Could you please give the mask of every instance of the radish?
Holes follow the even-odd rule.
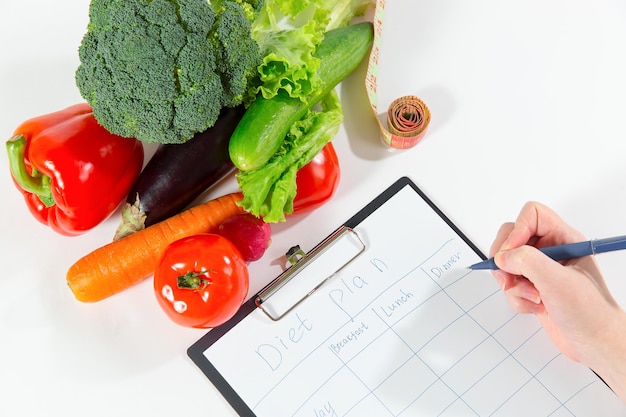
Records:
[[[249,213],[244,213],[232,217],[224,221],[218,228],[218,233],[232,242],[240,251],[242,255],[247,262],[255,261],[261,258],[271,243],[271,229],[270,225],[259,218]]]

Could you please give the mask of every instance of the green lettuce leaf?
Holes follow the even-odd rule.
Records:
[[[292,97],[304,101],[311,92],[322,86],[316,71],[319,66],[319,60],[313,54],[323,39],[325,31],[348,25],[352,18],[363,14],[368,6],[372,4],[371,0],[265,0],[264,6],[252,25],[251,36],[258,44],[264,61],[258,68],[258,77],[250,86],[248,94],[250,99],[261,93],[267,100],[274,96],[282,89]]]
[[[292,97],[303,100],[314,91],[322,86],[316,71],[320,64],[318,59],[312,55],[323,38],[323,33],[317,29],[317,23],[312,20],[305,25],[295,29],[275,30],[256,33],[256,40],[262,47],[263,62],[258,68],[259,79],[260,85],[253,91],[255,95],[259,93],[268,99],[276,95],[280,89],[284,90]],[[259,40],[262,35],[264,40]]]
[[[272,21],[277,22],[282,18],[286,17],[290,20],[290,24],[297,25],[303,21],[314,20],[320,25],[320,31],[325,32],[348,24],[353,17],[362,15],[369,6],[373,5],[373,0],[266,0],[266,12],[272,13]]]

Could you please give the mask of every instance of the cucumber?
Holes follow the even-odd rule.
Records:
[[[373,28],[371,22],[364,22],[327,31],[315,54],[321,62],[317,72],[322,82],[323,87],[309,95],[305,101],[289,97],[283,90],[273,98],[266,99],[261,95],[257,96],[242,117],[229,141],[229,154],[232,162],[241,172],[257,169],[266,164],[277,151],[292,125],[303,117],[309,109],[320,101],[332,89],[357,68],[370,49],[373,38]]]

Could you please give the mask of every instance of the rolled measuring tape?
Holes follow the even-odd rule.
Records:
[[[395,99],[390,105],[387,111],[387,120],[384,124],[378,114],[378,85],[379,61],[381,46],[381,40],[386,4],[386,0],[377,0],[373,17],[374,37],[368,63],[365,81],[366,89],[371,107],[378,124],[383,143],[393,149],[408,149],[414,147],[424,136],[430,122],[430,111],[424,102],[416,96],[410,95]]]

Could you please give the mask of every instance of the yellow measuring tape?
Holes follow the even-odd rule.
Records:
[[[378,80],[382,30],[385,14],[386,0],[377,0],[373,18],[374,34],[372,49],[370,53],[365,82],[369,101],[379,126],[383,142],[392,149],[407,149],[416,145],[425,135],[430,119],[430,111],[424,102],[416,96],[410,95],[401,97],[393,101],[388,108],[386,124],[381,121],[378,112]]]

